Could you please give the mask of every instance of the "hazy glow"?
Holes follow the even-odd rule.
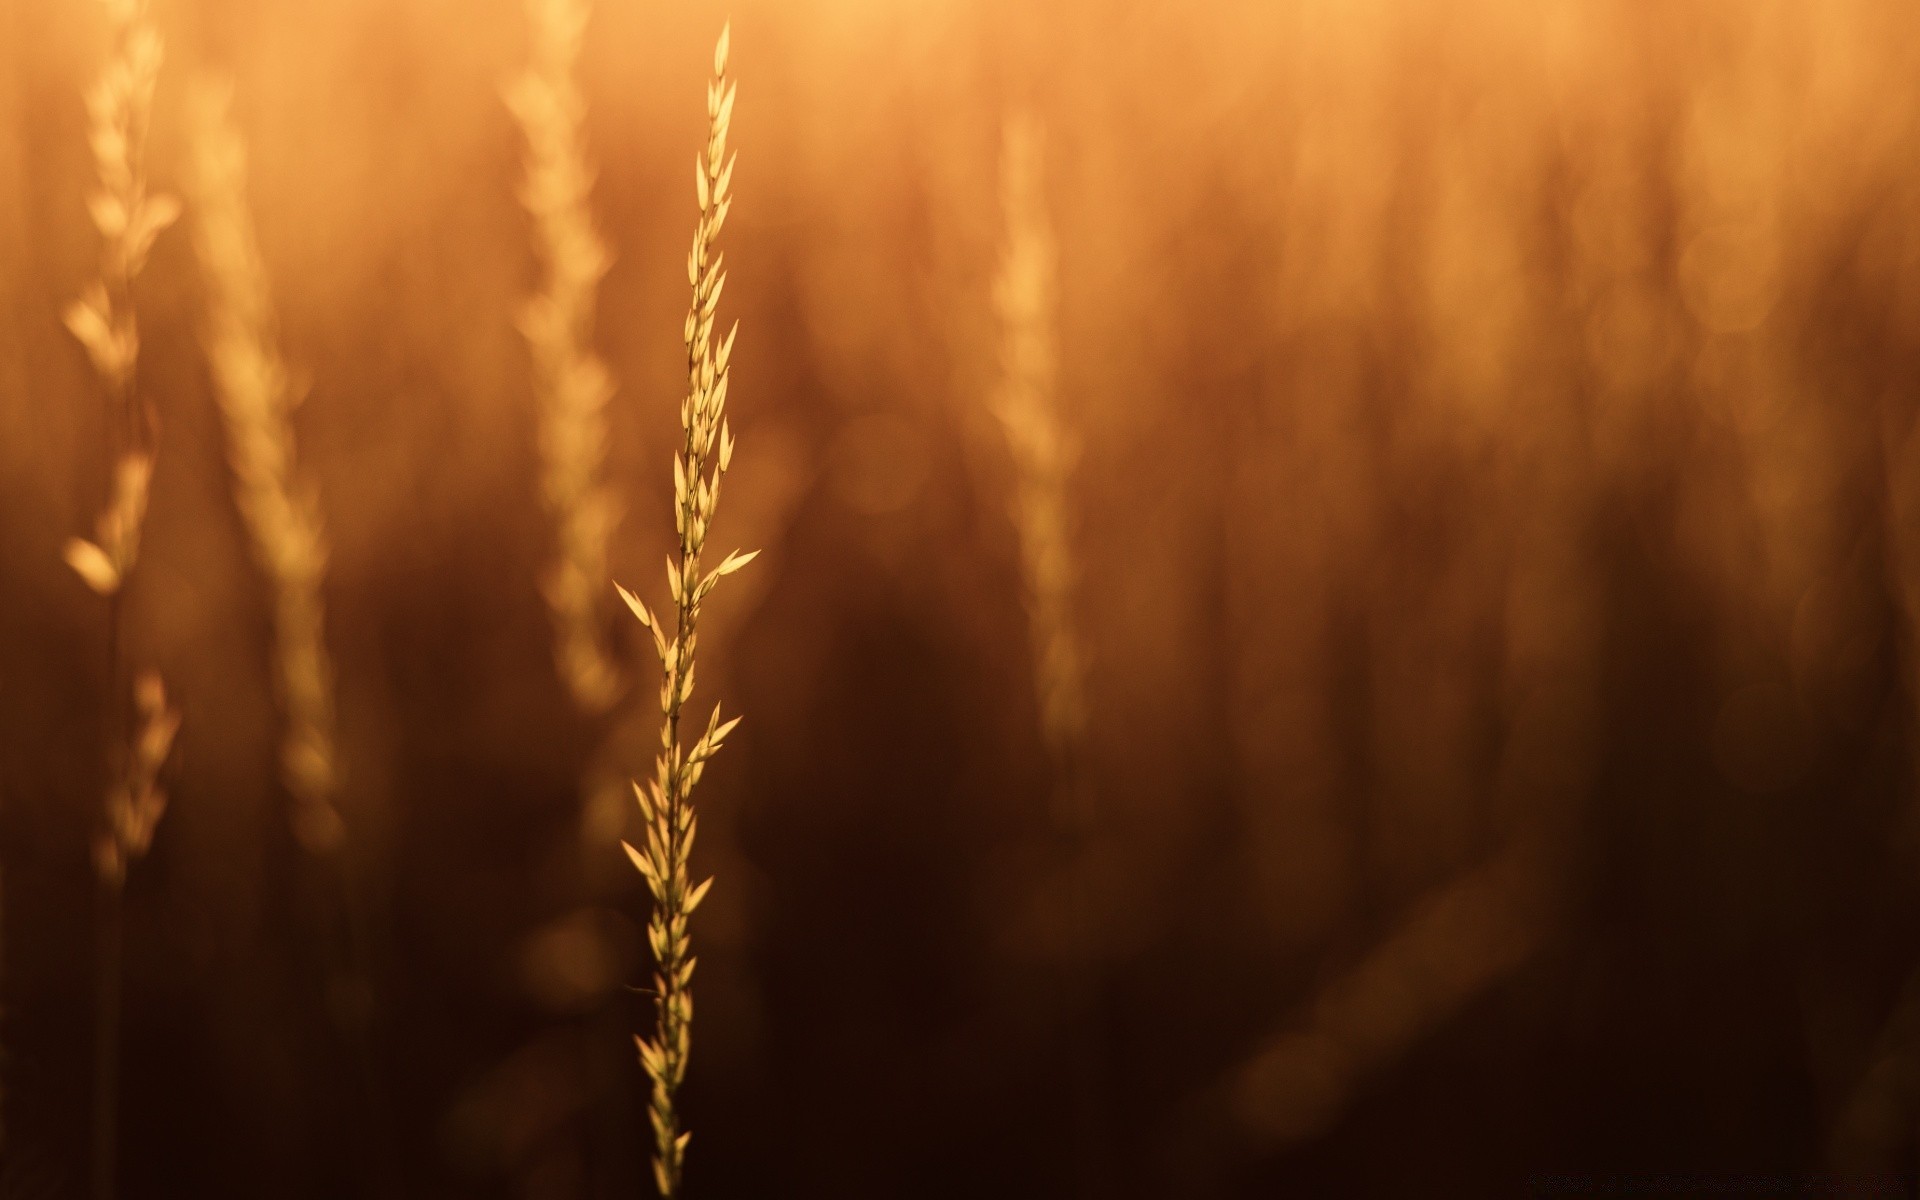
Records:
[[[638,827],[623,780],[652,770],[655,664],[611,592],[590,596],[602,509],[563,557],[541,488],[613,497],[604,572],[655,581],[670,549],[692,179],[714,34],[730,14],[739,98],[724,310],[742,322],[727,409],[740,439],[714,546],[763,549],[701,618],[700,689],[748,717],[701,785],[700,1048],[688,1079],[689,1195],[911,1195],[931,1177],[966,1195],[1071,1195],[1090,1158],[1158,1195],[1505,1195],[1532,1171],[1912,1166],[1917,847],[1914,752],[1920,737],[1920,12],[1910,0],[1334,0],[595,3],[578,62],[593,226],[609,252],[587,346],[549,337],[554,358],[605,363],[605,464],[543,485],[533,358],[517,321],[544,275],[522,188],[527,140],[505,97],[530,51],[521,0],[154,0],[168,52],[155,95],[148,173],[189,205],[138,277],[139,384],[159,413],[159,450],[123,634],[181,714],[152,851],[128,872],[122,1176],[134,1195],[379,1194],[567,1197],[640,1194],[649,1137],[628,1035],[645,1013],[647,896],[616,845]],[[52,1191],[85,1173],[92,819],[107,776],[105,606],[61,560],[111,492],[106,398],[62,311],[100,272],[83,90],[107,54],[98,4],[0,0],[0,866],[4,866],[3,1126]],[[328,995],[312,915],[322,891],[287,828],[271,612],[235,495],[204,335],[216,292],[193,249],[192,95],[226,76],[299,450],[329,545],[323,595],[336,803],[364,892],[383,1140],[370,1136],[363,1077],[324,1032],[365,997]],[[1004,145],[1016,113],[1045,134],[1031,199],[1049,237],[1050,438],[1078,448],[1045,531],[1071,565],[1046,601],[1076,644],[1071,703],[1036,695],[1023,462],[995,407],[1006,381]],[[1083,1135],[1065,1030],[1097,1009],[1099,1117]],[[1069,835],[1049,805],[1066,743],[1099,821]],[[554,667],[555,617],[576,646],[578,705]],[[571,562],[558,614],[541,584]]]

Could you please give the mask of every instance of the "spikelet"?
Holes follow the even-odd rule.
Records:
[[[1068,513],[1070,477],[1079,451],[1077,442],[1060,409],[1055,384],[1054,311],[1056,254],[1041,195],[1042,142],[1038,127],[1029,116],[1011,119],[1004,130],[1002,177],[1006,240],[993,294],[1002,329],[1003,377],[993,406],[1006,435],[1016,475],[1014,516],[1020,540],[1036,685],[1044,736],[1061,769],[1063,816],[1084,818],[1073,772],[1086,721],[1082,664],[1071,603],[1076,571]]]
[[[327,852],[341,844],[344,830],[333,801],[336,763],[332,671],[325,643],[321,590],[328,552],[317,496],[299,481],[292,414],[301,397],[278,350],[274,309],[247,202],[245,148],[229,114],[229,91],[207,88],[197,97],[191,167],[195,246],[208,291],[209,307],[204,338],[216,399],[224,420],[236,503],[249,534],[253,556],[272,589],[275,676],[285,720],[281,752],[282,774],[294,802],[293,828],[309,851]]]
[[[152,469],[156,431],[154,413],[137,396],[135,376],[140,336],[130,292],[158,235],[179,216],[179,202],[169,194],[148,194],[144,168],[145,139],[164,46],[142,0],[106,0],[114,49],[105,67],[85,94],[89,140],[99,184],[87,199],[88,210],[103,240],[101,273],[66,310],[64,323],[84,348],[107,392],[111,408],[113,473],[110,498],[96,523],[95,539],[71,538],[63,556],[89,587],[105,597],[118,593],[137,558]]]
[[[533,359],[543,500],[555,525],[558,555],[546,572],[542,589],[553,619],[557,668],[579,707],[592,714],[608,708],[621,688],[621,678],[603,643],[599,602],[607,575],[607,542],[620,516],[618,503],[602,477],[608,437],[605,410],[614,389],[608,369],[592,348],[596,290],[609,265],[609,254],[593,224],[589,200],[594,176],[584,143],[584,101],[574,76],[589,8],[588,0],[526,0],[532,49],[530,66],[506,93],[507,102],[526,138],[528,149],[522,199],[533,219],[536,248],[543,272],[540,291],[526,303],[519,322]]]
[[[170,708],[163,682],[157,672],[143,672],[134,684],[135,728],[126,774],[108,792],[105,827],[96,838],[94,849],[96,874],[115,890],[123,885],[129,865],[146,854],[167,800],[157,781],[181,723],[177,710]]]
[[[678,553],[667,564],[669,595],[675,608],[671,630],[630,590],[618,588],[623,599],[652,636],[664,668],[661,688],[662,746],[653,780],[633,786],[647,832],[643,848],[624,843],[627,854],[647,882],[654,902],[647,935],[657,965],[653,981],[656,1009],[652,1038],[636,1037],[640,1060],[653,1082],[649,1114],[655,1140],[654,1176],[662,1197],[678,1196],[688,1133],[681,1130],[675,1101],[690,1055],[693,959],[687,925],[713,880],[689,883],[689,860],[698,825],[690,793],[740,718],[721,721],[718,704],[693,745],[683,748],[679,724],[694,687],[696,636],[701,604],[719,580],[745,566],[758,554],[734,552],[703,575],[702,554],[734,445],[724,414],[734,330],[715,346],[714,317],[726,276],[715,246],[729,209],[732,165],[725,146],[736,88],[727,78],[730,26],[718,38],[708,96],[709,141],[696,163],[696,197],[702,211],[687,262],[693,296],[684,328],[689,368],[688,392],[680,410],[685,443],[674,462],[675,507]]]

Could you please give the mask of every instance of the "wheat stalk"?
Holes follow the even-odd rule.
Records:
[[[329,943],[325,965],[330,1013],[360,1073],[369,1125],[378,1130],[385,1101],[368,1034],[372,995],[364,926],[351,859],[345,852],[348,830],[339,813],[334,676],[325,638],[324,582],[329,550],[317,491],[300,477],[293,416],[305,393],[281,357],[275,312],[247,198],[247,150],[230,114],[231,87],[201,87],[196,96],[189,172],[194,202],[194,243],[209,297],[203,341],[225,430],[235,501],[249,536],[251,553],[271,589],[272,661],[276,692],[283,714],[280,755],[282,777],[292,803],[290,826],[317,867],[330,873],[336,912],[316,914],[326,928],[336,916],[344,944]]]
[[[673,465],[678,556],[668,558],[668,590],[675,607],[672,632],[626,587],[618,590],[633,613],[651,632],[664,669],[661,689],[662,747],[652,781],[633,787],[647,828],[643,849],[622,845],[647,882],[654,902],[647,935],[655,958],[655,1021],[652,1038],[636,1037],[639,1058],[653,1082],[650,1117],[655,1138],[654,1177],[663,1198],[678,1196],[688,1133],[681,1131],[675,1100],[690,1056],[691,979],[696,961],[690,952],[688,923],[713,880],[689,884],[689,860],[698,824],[690,794],[739,718],[721,722],[718,704],[696,742],[683,750],[680,735],[682,713],[694,690],[697,629],[701,604],[720,579],[747,565],[759,552],[733,552],[703,576],[701,555],[735,445],[724,414],[730,356],[738,323],[716,347],[713,337],[715,311],[725,285],[724,256],[714,249],[729,210],[733,162],[725,149],[736,89],[727,77],[730,25],[718,37],[707,98],[710,137],[696,164],[696,196],[702,211],[687,262],[693,297],[684,327],[689,373],[688,393],[681,406],[683,446]]]
[[[1079,453],[1078,441],[1060,403],[1056,381],[1057,250],[1043,200],[1043,131],[1030,114],[1008,118],[1003,131],[1001,183],[1005,238],[992,292],[1001,332],[1002,375],[991,405],[1005,434],[1015,474],[1012,513],[1020,544],[1023,586],[1040,729],[1054,765],[1054,816],[1070,850],[1081,860],[1071,865],[1064,897],[1080,961],[1069,965],[1065,981],[1078,1195],[1103,1195],[1112,1190],[1105,1074],[1107,1060],[1107,981],[1096,952],[1099,915],[1088,870],[1093,858],[1096,814],[1083,769],[1087,719],[1082,659],[1072,600],[1077,574],[1069,509],[1072,475]]]
[[[334,803],[336,764],[332,671],[324,639],[324,609],[320,590],[329,551],[316,494],[299,482],[292,415],[301,397],[278,350],[274,309],[246,198],[246,153],[229,115],[229,93],[221,88],[200,95],[191,162],[195,247],[208,288],[209,309],[204,340],[218,405],[224,420],[236,503],[250,536],[252,554],[272,587],[275,677],[285,719],[281,752],[282,775],[294,801],[293,828],[302,845],[314,853],[334,850],[343,842],[344,828]]]
[[[531,350],[537,405],[542,497],[556,528],[558,555],[546,572],[542,589],[554,622],[556,663],[575,701],[586,712],[601,712],[614,701],[622,682],[601,638],[599,599],[607,576],[607,542],[619,518],[619,505],[602,478],[608,436],[605,409],[614,389],[608,369],[592,348],[596,288],[609,266],[609,254],[594,226],[589,201],[594,175],[584,143],[584,101],[574,75],[589,10],[588,0],[527,0],[532,63],[507,92],[507,102],[527,140],[526,174],[520,195],[533,220],[536,249],[543,271],[540,291],[527,302],[518,322]]]
[[[1003,376],[993,406],[1005,433],[1016,473],[1014,515],[1019,537],[1042,731],[1058,766],[1063,815],[1076,821],[1085,817],[1078,767],[1086,720],[1081,654],[1071,605],[1076,571],[1068,513],[1070,479],[1078,454],[1078,443],[1061,410],[1055,385],[1056,366],[1053,321],[1057,274],[1055,245],[1042,200],[1042,142],[1038,125],[1025,115],[1008,120],[1003,139],[1002,186],[1006,239],[993,293],[1002,331]]]
[[[111,491],[91,539],[70,538],[63,557],[87,585],[108,600],[108,652],[111,702],[109,786],[94,844],[94,868],[102,893],[97,932],[93,1192],[104,1200],[114,1194],[121,942],[121,899],[129,865],[147,851],[166,802],[157,780],[180,724],[157,673],[142,671],[132,685],[132,724],[121,707],[126,671],[122,633],[124,585],[137,559],[157,444],[157,415],[135,386],[140,336],[131,292],[157,236],[179,216],[179,203],[169,194],[148,192],[144,166],[145,142],[164,45],[143,0],[105,0],[113,49],[102,71],[85,93],[89,141],[99,185],[87,196],[88,210],[103,240],[100,275],[65,312],[65,324],[84,348],[108,395]]]

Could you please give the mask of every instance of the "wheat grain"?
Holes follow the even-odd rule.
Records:
[[[1019,536],[1042,731],[1058,766],[1063,816],[1084,820],[1086,803],[1077,768],[1086,722],[1082,664],[1071,602],[1076,572],[1068,510],[1070,481],[1079,446],[1060,408],[1056,387],[1055,331],[1056,249],[1041,197],[1042,138],[1035,120],[1023,114],[1008,121],[1003,139],[1002,186],[1006,240],[993,294],[1002,329],[1003,376],[993,406],[1005,432],[1016,474],[1014,514]]]
[[[543,500],[555,525],[559,553],[546,572],[542,589],[554,622],[556,666],[578,705],[587,712],[601,712],[615,700],[622,682],[602,640],[599,603],[607,576],[607,542],[619,518],[619,505],[602,478],[607,442],[606,406],[614,390],[609,371],[592,349],[596,288],[609,266],[609,254],[595,228],[589,203],[594,174],[585,146],[584,101],[574,75],[590,6],[586,0],[527,0],[532,62],[507,93],[507,101],[526,138],[527,154],[522,200],[533,219],[536,247],[543,271],[540,291],[526,303],[519,322],[533,359]]]
[[[293,412],[302,397],[278,350],[275,313],[246,197],[246,153],[229,113],[230,91],[213,87],[197,96],[191,164],[195,248],[208,289],[209,308],[204,340],[217,402],[224,420],[236,503],[250,537],[253,556],[272,587],[275,677],[285,720],[280,757],[283,777],[294,802],[292,827],[303,846],[316,853],[335,850],[345,833],[334,803],[336,767],[332,670],[324,638],[324,607],[320,590],[329,554],[317,495],[299,482]]]
[[[690,795],[708,763],[740,720],[721,721],[718,704],[697,741],[683,750],[679,731],[683,711],[694,689],[696,637],[701,603],[720,579],[745,566],[758,552],[734,552],[703,576],[701,555],[735,445],[724,412],[735,326],[716,347],[713,318],[727,278],[716,243],[729,211],[733,163],[725,148],[736,88],[727,78],[730,26],[722,30],[714,51],[714,76],[708,87],[709,142],[696,163],[696,197],[702,210],[687,263],[693,299],[683,329],[688,355],[689,387],[680,411],[684,443],[673,465],[678,556],[668,560],[668,591],[675,608],[671,633],[637,596],[623,587],[618,591],[635,615],[651,632],[662,663],[662,747],[651,782],[633,787],[647,828],[643,849],[622,845],[648,884],[654,903],[647,934],[656,962],[654,1036],[636,1038],[640,1059],[653,1083],[650,1118],[655,1138],[654,1176],[662,1197],[678,1196],[688,1133],[681,1130],[675,1098],[689,1059],[694,959],[690,952],[688,923],[713,881],[689,884],[689,860],[698,824]]]

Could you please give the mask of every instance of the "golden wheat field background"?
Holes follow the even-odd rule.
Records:
[[[1914,1195],[1920,1139],[1920,14],[1908,0],[1056,0],[697,0],[0,0],[0,1197],[502,1197],[1370,1197]],[[141,107],[139,86],[97,91],[117,61],[152,68],[151,118],[130,125],[137,177],[107,181],[100,130]]]

